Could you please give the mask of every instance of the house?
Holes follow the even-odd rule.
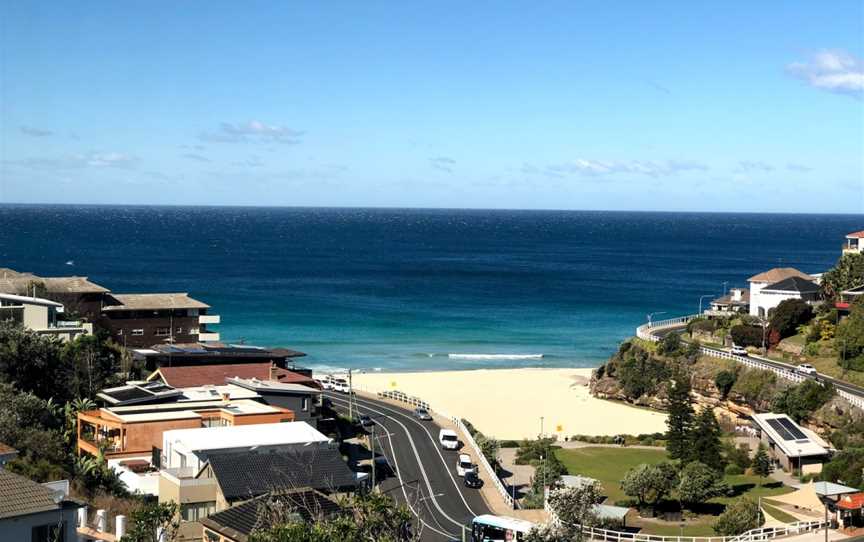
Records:
[[[757,430],[757,435],[766,446],[769,455],[784,471],[791,472],[798,471],[803,474],[820,473],[824,462],[832,455],[827,444],[813,432],[800,426],[786,414],[770,413],[752,415],[752,419]]]
[[[147,377],[147,382],[160,381],[172,387],[188,387],[224,384],[227,378],[235,377],[245,379],[252,379],[299,384],[317,389],[321,387],[311,376],[279,367],[269,361],[261,362],[223,364],[209,365],[163,366],[158,368]]]
[[[67,312],[78,318],[85,318],[93,322],[98,315],[102,305],[104,295],[110,292],[107,288],[89,281],[87,277],[76,276],[60,277],[41,277],[31,273],[17,271],[7,268],[0,268],[0,292],[28,296],[38,295],[63,304]]]
[[[812,277],[794,268],[775,268],[753,276],[748,279],[750,285],[749,294],[749,314],[765,318],[769,316],[768,312],[784,300],[798,298],[807,301],[815,301],[818,297],[819,286],[812,282]]]
[[[709,316],[733,316],[739,314],[745,314],[749,312],[750,302],[750,293],[748,289],[744,288],[731,288],[729,293],[712,301],[709,309],[704,313]]]
[[[166,343],[160,344],[152,344],[147,348],[132,349],[133,359],[144,363],[147,369],[151,371],[163,367],[197,366],[253,363],[266,363],[311,377],[311,371],[295,367],[293,362],[294,358],[305,356],[304,353],[282,348],[271,349],[257,346],[242,344],[227,344],[216,342]]]
[[[0,469],[0,539],[18,542],[73,542],[77,540],[76,517],[80,504],[67,498],[50,487],[39,484],[19,475]]]
[[[164,459],[162,463],[163,468],[189,468],[194,471],[200,469],[211,455],[245,451],[255,449],[260,451],[271,450],[276,451],[308,446],[315,448],[330,446],[330,439],[305,422],[287,422],[285,423],[267,423],[251,425],[180,429],[176,429],[163,432],[162,455]]]
[[[209,516],[201,520],[202,530],[201,537],[208,542],[247,542],[252,531],[256,529],[267,529],[278,521],[288,518],[293,520],[300,519],[306,522],[314,522],[340,513],[342,509],[332,498],[311,488],[302,488],[297,490],[265,495],[250,500]]]
[[[203,518],[231,508],[245,501],[267,495],[289,493],[305,488],[328,494],[349,493],[356,489],[356,476],[342,459],[337,448],[301,446],[276,450],[212,453],[200,468],[172,468],[162,470],[158,493],[160,502],[174,501],[180,504],[181,530],[189,537],[200,533],[200,525],[191,523],[199,522]]]
[[[852,303],[857,299],[864,295],[864,284],[840,292],[839,298],[835,303],[835,308],[839,311],[841,315],[846,315],[849,311]]]
[[[850,233],[845,236],[846,240],[842,247],[842,254],[851,254],[864,252],[864,230]]]
[[[108,407],[78,413],[78,436],[77,447],[78,453],[98,454],[101,450],[107,459],[139,455],[150,456],[154,447],[160,448],[163,441],[163,433],[178,429],[193,429],[205,427],[227,427],[260,424],[274,424],[293,421],[295,415],[289,410],[264,404],[250,399],[232,399],[216,395],[211,401],[177,402],[157,404],[142,404]]]
[[[841,496],[838,500],[836,506],[838,513],[838,519],[841,525],[845,528],[857,528],[864,527],[864,492],[859,492]]]
[[[93,328],[92,324],[76,321],[67,321],[63,319],[64,307],[61,303],[47,299],[12,294],[0,293],[0,321],[13,321],[41,335],[49,335],[57,337],[64,341],[72,340],[79,335],[87,335],[92,334]]]
[[[127,347],[142,347],[162,343],[206,341],[219,341],[219,334],[208,330],[207,325],[220,323],[220,316],[207,314],[210,306],[191,297],[186,293],[143,293],[141,294],[111,294],[106,296],[100,314],[99,325],[108,330],[117,342]]]
[[[317,420],[320,414],[321,398],[321,390],[303,385],[250,378],[233,377],[226,380],[228,384],[252,391],[258,395],[263,403],[291,410],[295,415],[295,421],[306,421],[317,427]]]

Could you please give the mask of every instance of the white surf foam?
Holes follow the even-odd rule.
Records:
[[[539,359],[543,359],[543,354],[488,354],[450,353],[447,358],[462,360],[518,360]]]

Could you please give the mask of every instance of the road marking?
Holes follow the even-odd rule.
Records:
[[[380,415],[389,419],[400,426],[405,432],[410,444],[419,468],[427,487],[429,494],[429,498],[426,500],[431,500],[440,514],[452,523],[462,529],[464,528],[464,524],[452,518],[443,510],[438,502],[430,482],[422,461],[416,447],[414,440],[406,426],[392,416],[388,415],[381,411],[364,404],[363,407],[367,410],[378,413]],[[329,396],[332,399],[346,403],[348,403],[347,399],[337,397]],[[387,430],[392,452],[393,450],[394,460],[395,460],[395,449],[393,449],[392,438]],[[431,529],[441,534],[441,532],[424,522]],[[454,535],[443,533],[447,536],[452,538]],[[401,477],[397,469],[397,476],[399,476],[401,483]],[[468,508],[472,515],[476,515],[472,511]],[[408,501],[406,492],[406,502]],[[383,424],[378,424],[384,427]],[[404,491],[404,485],[403,487],[403,493]]]
[[[445,459],[440,449],[440,445],[434,439],[426,426],[407,414],[398,411],[383,405],[374,405],[376,406],[392,412],[409,419],[412,422],[419,426],[427,435],[432,443],[434,448],[438,454],[453,484],[463,503],[472,516],[476,517],[478,514],[475,513],[468,504]],[[372,401],[362,399],[355,397],[355,402],[362,401],[368,403]]]

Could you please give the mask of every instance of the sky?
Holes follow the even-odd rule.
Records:
[[[857,1],[688,2],[216,2],[0,2],[0,203],[359,206],[861,213],[864,209],[864,3]]]

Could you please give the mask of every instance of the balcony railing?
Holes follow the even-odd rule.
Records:
[[[199,315],[198,320],[200,324],[220,324],[220,315]]]
[[[212,332],[199,332],[198,335],[198,341],[220,341],[220,334]]]

